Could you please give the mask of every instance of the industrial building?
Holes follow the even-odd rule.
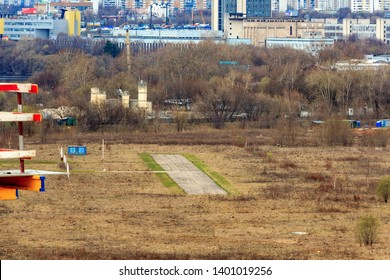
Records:
[[[250,19],[241,17],[233,16],[226,17],[225,33],[225,37],[231,39],[250,39],[252,44],[256,46],[265,46],[265,42],[267,38],[311,38],[315,37],[319,38],[324,37],[324,23],[320,22],[312,22],[300,20],[284,19],[273,19],[269,18],[265,19]]]
[[[184,44],[182,45],[195,44],[210,40],[216,43],[239,44],[251,44],[250,39],[239,39],[233,38],[231,39],[225,38],[222,31],[204,30],[167,29],[158,29],[154,30],[149,29],[145,30],[129,30],[129,34],[131,39],[131,49],[138,51],[147,52],[164,46],[168,44]],[[125,44],[126,30],[122,29],[117,29],[112,31],[112,35],[101,39],[109,39],[117,43],[123,48]],[[95,39],[99,41],[99,38]]]
[[[55,1],[44,3],[36,3],[33,8],[36,8],[38,14],[52,14],[62,9],[70,10],[75,9],[80,11],[84,11],[89,9],[93,10],[94,14],[98,14],[99,0],[94,0],[92,1],[78,1],[80,2],[72,1],[65,1],[55,2]]]
[[[72,10],[66,12],[63,18],[58,19],[54,19],[47,16],[35,15],[31,15],[12,18],[0,18],[0,34],[3,38],[7,37],[12,40],[40,38],[48,39],[55,38],[60,33],[69,35],[70,36],[80,36],[81,28],[81,15],[79,10]]]
[[[338,40],[346,39],[353,36],[359,39],[376,39],[390,45],[390,19],[382,18],[377,18],[375,23],[371,23],[369,19],[352,19],[346,18],[340,23],[335,19],[320,19],[311,21],[294,19],[253,18],[246,18],[240,15],[234,14],[225,14],[225,38],[230,39],[250,39],[252,44],[256,46],[264,46],[267,38],[285,38],[296,39],[294,38],[315,39],[324,38]],[[284,40],[285,44],[288,40]]]
[[[334,44],[334,39],[322,38],[267,38],[265,44],[266,48],[285,47],[293,48],[299,50],[303,50],[312,54],[315,54],[322,50],[326,48],[332,47]]]
[[[334,70],[339,71],[358,71],[367,69],[372,70],[389,69],[390,65],[390,55],[380,55],[376,56],[372,55],[366,55],[364,59],[355,59],[348,61],[341,61],[336,63],[333,67]]]
[[[386,44],[390,44],[390,18],[377,18],[374,24],[368,19],[352,19],[346,18],[340,23],[337,22],[337,19],[333,19],[319,20],[318,21],[324,22],[325,34],[325,38],[341,39],[345,39],[352,36],[356,37],[358,39],[376,39]]]

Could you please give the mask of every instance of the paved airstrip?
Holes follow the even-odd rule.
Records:
[[[176,183],[188,194],[228,194],[222,189],[213,181],[193,164],[181,155],[175,154],[152,154],[153,159],[157,162]]]

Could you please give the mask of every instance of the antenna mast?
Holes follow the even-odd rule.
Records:
[[[131,72],[131,61],[130,44],[130,30],[129,32],[130,27],[127,27],[126,30],[126,51],[127,65],[129,73]]]

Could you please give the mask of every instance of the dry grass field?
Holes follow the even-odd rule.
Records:
[[[375,187],[382,176],[390,174],[390,148],[366,147],[356,145],[349,147],[278,147],[274,145],[263,145],[260,141],[234,145],[215,144],[211,145],[135,144],[130,141],[106,141],[105,158],[103,162],[101,147],[97,135],[95,140],[87,143],[80,137],[70,134],[71,138],[52,144],[29,144],[26,148],[36,148],[37,158],[26,163],[27,168],[39,168],[49,170],[59,170],[59,148],[68,144],[87,144],[88,155],[84,157],[70,157],[71,173],[70,180],[65,176],[46,176],[47,189],[45,193],[21,191],[19,201],[0,201],[0,259],[6,259],[278,259],[390,259],[390,205],[383,202],[375,195]],[[139,153],[184,153],[194,155],[230,182],[239,194],[227,196],[174,194],[163,185],[156,175],[149,172]],[[356,238],[356,226],[360,218],[369,214],[380,219],[380,231],[376,242],[371,246],[360,246]],[[1,168],[10,168],[9,163],[2,163]],[[259,132],[254,137],[263,139]],[[244,139],[239,135],[233,139]]]

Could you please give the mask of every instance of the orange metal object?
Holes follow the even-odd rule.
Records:
[[[14,200],[18,198],[18,191],[17,189],[9,188],[5,188],[0,186],[0,200]]]
[[[40,176],[23,176],[21,177],[4,177],[0,178],[0,187],[15,189],[19,189],[37,191],[41,191],[42,189],[42,184],[43,184],[41,179]]]

